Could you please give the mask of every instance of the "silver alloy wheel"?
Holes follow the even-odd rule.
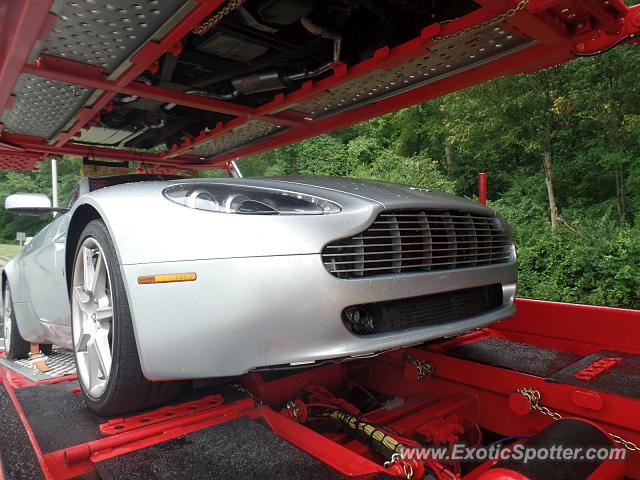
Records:
[[[77,363],[78,376],[86,392],[90,397],[98,398],[105,392],[109,379],[113,355],[112,347],[113,311],[112,291],[104,252],[97,240],[92,237],[87,237],[79,249],[75,261],[72,282],[72,316],[73,340]]]
[[[6,351],[10,344],[11,332],[11,324],[12,308],[11,295],[8,286],[5,286],[4,294],[3,299],[3,325],[4,329],[5,349]]]

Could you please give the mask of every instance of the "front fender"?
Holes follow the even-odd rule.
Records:
[[[11,288],[12,297],[14,302],[23,302],[27,301],[26,291],[23,287],[23,279],[19,271],[19,261],[22,256],[22,250],[17,255],[10,259],[5,265],[2,270]],[[0,295],[4,296],[4,287]]]
[[[30,342],[39,343],[47,343],[47,338],[40,322],[35,314],[31,305],[28,301],[28,293],[24,283],[25,280],[20,268],[20,263],[24,250],[22,250],[5,265],[3,272],[10,287],[11,291],[14,313],[19,333],[23,339]],[[4,296],[4,287],[1,295]]]

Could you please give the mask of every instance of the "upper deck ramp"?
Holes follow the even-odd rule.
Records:
[[[222,100],[140,81],[141,73],[157,71],[160,60],[167,54],[178,56],[187,37],[239,2],[216,0],[177,0],[134,2],[115,0],[106,3],[94,1],[0,0],[0,12],[5,24],[0,33],[0,168],[32,169],[37,161],[51,154],[73,154],[141,162],[159,167],[194,169],[209,167],[337,129],[502,76],[536,71],[621,44],[638,40],[634,36],[640,29],[640,7],[628,6],[621,0],[477,0],[470,12],[446,22],[426,24],[418,36],[395,46],[377,48],[370,57],[358,63],[334,62],[325,78],[304,81],[294,89],[276,93],[257,106],[249,106],[237,99]],[[78,141],[112,108],[114,97],[124,94],[165,105],[177,105],[199,111],[224,115],[224,120],[211,123],[196,135],[185,135],[166,151],[139,151],[87,146]]]

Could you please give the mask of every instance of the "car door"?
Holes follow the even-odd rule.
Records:
[[[42,324],[43,329],[50,338],[60,336],[60,330],[57,326],[70,327],[70,309],[65,272],[65,246],[67,232],[71,216],[69,212],[57,215],[49,225],[39,232],[25,248],[22,263],[23,280],[32,312]],[[65,205],[70,208],[78,197],[80,186],[76,186]]]
[[[70,214],[63,214],[57,216],[54,220],[35,236],[26,247],[22,259],[23,285],[25,286],[32,311],[41,322],[68,326],[70,313],[66,282],[64,271],[66,235]],[[46,329],[48,325],[42,325]]]

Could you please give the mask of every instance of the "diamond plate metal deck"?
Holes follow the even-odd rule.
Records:
[[[56,0],[52,10],[59,16],[45,42],[41,45],[40,54],[47,54],[101,67],[108,73],[112,72],[148,40],[154,37],[157,31],[176,14],[185,3],[191,3],[184,0],[139,0],[135,1],[115,0],[81,0],[71,1]]]
[[[84,88],[52,80],[43,79],[35,76],[22,74],[19,78],[14,90],[15,102],[12,108],[5,111],[0,121],[4,124],[7,132],[31,135],[49,139],[54,135],[66,124],[68,120],[86,100],[93,91]]]
[[[286,129],[281,126],[271,124],[257,120],[252,120],[231,130],[214,137],[209,140],[202,143],[192,149],[187,153],[198,155],[205,157],[229,151],[235,148],[253,143],[275,133],[280,133]]]
[[[483,28],[444,40],[431,47],[425,54],[391,70],[376,70],[354,80],[327,90],[325,95],[296,105],[293,109],[315,119],[324,117],[429,84],[465,70],[475,67],[535,43],[531,38],[517,37],[496,23]]]
[[[66,350],[55,350],[47,357],[46,362],[47,366],[52,370],[48,371],[43,374],[52,378],[76,373],[75,359],[73,352]],[[33,368],[30,360],[16,360],[15,363],[26,368]]]
[[[11,360],[4,358],[0,358],[0,363],[30,380],[36,382],[49,379],[61,377],[67,375],[75,374],[76,372],[74,355],[72,351],[61,349],[56,349],[50,355],[46,357],[46,363],[51,370],[48,372],[41,372],[32,366],[32,361],[28,360]]]

